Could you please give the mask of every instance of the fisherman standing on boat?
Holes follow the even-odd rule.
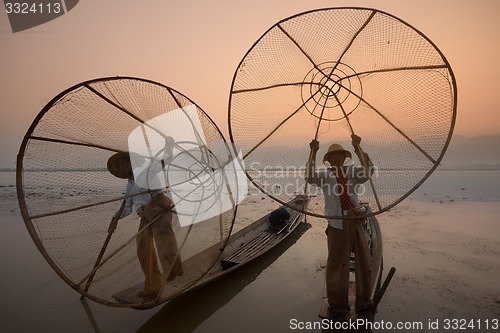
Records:
[[[363,227],[364,219],[355,217],[364,213],[364,208],[359,204],[356,186],[365,182],[369,179],[373,170],[371,161],[368,155],[359,148],[361,138],[353,133],[351,138],[355,152],[364,167],[344,166],[346,159],[351,158],[352,154],[340,145],[335,143],[329,146],[328,152],[324,155],[323,162],[328,162],[331,167],[321,173],[314,169],[316,154],[319,149],[319,143],[316,139],[310,143],[311,153],[311,159],[308,164],[308,173],[307,182],[321,187],[325,198],[325,216],[347,216],[351,218],[339,219],[328,219],[328,225],[326,230],[328,249],[328,256],[326,270],[326,288],[331,317],[335,320],[344,321],[349,310],[348,301],[349,279],[349,264],[351,251],[355,256],[356,306],[356,312],[370,309],[372,305],[371,297],[371,289],[372,273],[370,255],[365,234]]]
[[[163,274],[169,273],[165,280],[170,281],[177,276],[183,275],[182,261],[178,253],[178,245],[172,227],[172,210],[174,206],[172,200],[160,190],[153,190],[145,189],[143,184],[149,184],[156,175],[163,170],[164,166],[172,161],[173,153],[173,139],[167,141],[165,153],[161,162],[146,163],[146,168],[135,173],[135,179],[132,166],[130,153],[119,152],[111,156],[107,163],[107,168],[114,176],[128,180],[125,192],[125,197],[120,208],[113,217],[114,225],[119,220],[131,214],[134,209],[140,217],[139,233],[137,237],[137,255],[145,276],[145,284],[143,292],[139,295],[146,301],[153,301],[160,292],[165,281]],[[159,259],[163,272],[159,270],[157,257]]]

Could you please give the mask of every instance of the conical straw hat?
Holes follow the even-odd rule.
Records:
[[[338,144],[335,143],[330,145],[326,154],[324,155],[323,162],[327,160],[328,155],[334,153],[338,152],[342,152],[345,153],[346,157],[352,158],[352,155],[350,151],[346,150],[339,144]]]
[[[126,170],[123,170],[121,162],[124,158],[125,159],[130,163],[130,154],[127,152],[118,152],[110,157],[107,162],[107,168],[110,173],[119,178],[127,179],[133,176],[132,170],[130,167],[130,172]]]

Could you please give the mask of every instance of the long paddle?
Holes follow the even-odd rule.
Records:
[[[125,200],[123,200],[119,210],[113,217],[108,228],[108,233],[100,252],[94,265],[93,270],[95,270],[100,263],[109,243],[112,236],[117,226],[118,221],[122,212],[125,207]],[[87,292],[89,289],[93,279],[96,273],[96,271],[89,276],[83,291]],[[81,299],[82,300],[85,298],[82,294]]]

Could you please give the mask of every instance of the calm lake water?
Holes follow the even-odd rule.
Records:
[[[43,258],[32,241],[20,216],[16,214],[9,216],[0,216],[0,253],[1,261],[0,289],[3,300],[0,311],[0,327],[3,332],[223,332],[289,332],[289,320],[316,321],[323,292],[323,270],[319,269],[326,258],[326,245],[318,239],[323,227],[314,226],[299,238],[291,239],[267,256],[212,284],[184,295],[162,307],[141,311],[129,309],[110,308],[89,301],[87,309],[80,300],[79,296],[55,274]],[[408,200],[452,200],[460,198],[470,201],[500,201],[500,170],[486,171],[436,171]],[[0,172],[0,191],[15,191],[15,172]],[[376,320],[397,316],[383,301],[382,300]]]

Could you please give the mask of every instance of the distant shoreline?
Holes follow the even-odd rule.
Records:
[[[107,169],[103,168],[96,168],[94,169],[25,169],[25,171],[30,172],[107,172]],[[16,169],[6,168],[2,168],[1,170],[0,168],[0,172],[16,172]]]
[[[439,167],[434,171],[500,171],[500,165],[467,165],[461,166],[455,166]],[[32,172],[106,172],[108,169],[40,169],[36,170],[30,169],[25,169],[25,171]],[[0,168],[0,172],[16,172],[16,168]],[[412,171],[405,169],[378,169],[385,171]],[[284,171],[281,169],[267,168],[266,171]],[[260,170],[247,169],[247,171],[258,171]],[[419,169],[415,169],[415,171],[422,171]]]

